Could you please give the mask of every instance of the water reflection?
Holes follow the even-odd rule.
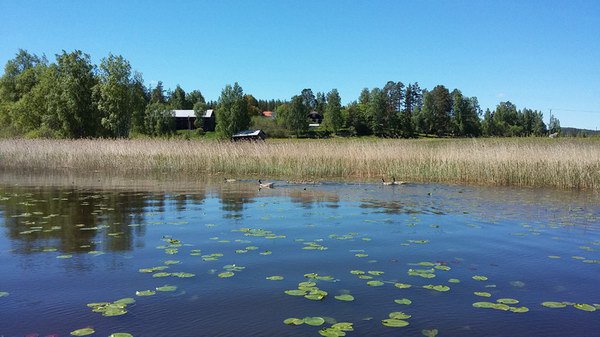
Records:
[[[262,198],[268,201],[286,199],[304,209],[317,207],[338,208],[342,201],[355,204],[366,213],[397,215],[406,214],[410,215],[419,214],[441,215],[451,213],[476,215],[491,223],[515,216],[525,222],[529,220],[524,213],[533,219],[544,213],[551,213],[553,221],[549,225],[570,226],[574,224],[595,231],[599,214],[592,212],[599,200],[597,193],[521,189],[457,187],[440,185],[409,185],[391,189],[369,184],[349,184],[297,185],[281,183],[274,189],[258,189],[254,181],[225,184],[219,178],[213,181],[137,180],[110,177],[32,176],[3,175],[0,185],[0,211],[6,233],[14,252],[22,254],[55,250],[66,254],[91,251],[126,252],[134,249],[136,239],[145,235],[147,225],[156,223],[155,215],[166,214],[185,221],[187,211],[196,210],[221,214],[222,218],[236,220],[243,219],[248,205]],[[205,205],[207,198],[217,200],[220,212]],[[143,240],[138,240],[137,246],[144,245]]]

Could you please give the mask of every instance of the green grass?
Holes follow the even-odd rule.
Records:
[[[382,177],[413,182],[436,182],[491,185],[504,185],[588,189],[600,189],[600,141],[590,139],[509,138],[505,139],[437,139],[393,140],[370,138],[351,138],[275,140],[253,143],[235,143],[212,140],[206,135],[200,140],[167,139],[99,140],[38,140],[10,139],[0,140],[0,169],[19,171],[31,170],[44,171],[64,171],[82,173],[94,171],[137,175],[156,172],[191,176],[223,174],[232,177],[260,177],[264,179],[278,179],[311,180],[320,179],[377,180]]]

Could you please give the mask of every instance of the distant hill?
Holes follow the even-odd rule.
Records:
[[[562,127],[561,130],[561,136],[580,137],[600,136],[600,130],[593,130],[576,128],[568,127]]]

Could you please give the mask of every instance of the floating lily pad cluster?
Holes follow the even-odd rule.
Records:
[[[231,277],[235,275],[235,272],[239,272],[245,269],[246,268],[242,266],[238,266],[234,264],[229,264],[231,265],[226,265],[222,268],[225,270],[217,275],[217,276],[221,278],[227,278]]]
[[[301,248],[304,250],[325,250],[329,249],[325,246],[319,243],[315,242],[305,242],[302,244],[305,246]]]
[[[600,304],[588,304],[584,303],[562,302],[558,302],[549,301],[541,303],[543,304],[541,305],[548,308],[564,308],[568,306],[571,306],[577,309],[584,311],[593,312],[597,310],[600,310]]]
[[[333,323],[330,327],[324,328],[318,331],[321,336],[330,337],[339,337],[346,336],[346,332],[354,331],[353,327],[353,323],[347,322],[341,322],[337,323]],[[321,326],[327,322],[330,322],[332,319],[327,320],[322,317],[306,317],[302,319],[298,318],[287,318],[282,322],[287,325],[292,325],[296,326],[304,324],[317,327]]]
[[[333,234],[329,235],[329,238],[339,240],[350,240],[355,238],[360,234],[355,232],[350,232],[350,233],[342,235]]]
[[[287,290],[286,289],[285,293],[292,296],[302,296],[310,300],[319,301],[326,297],[329,293],[318,288],[316,282],[310,281],[299,282],[297,289]],[[320,276],[316,274],[307,274],[304,276],[310,279],[328,280],[332,280],[334,278],[330,276]]]
[[[102,313],[103,316],[118,316],[123,315],[127,313],[127,305],[135,303],[135,300],[132,298],[125,298],[112,302],[102,302],[90,303],[86,305],[94,312]]]
[[[244,236],[261,237],[263,237],[267,239],[279,239],[287,237],[284,235],[277,235],[275,234],[271,231],[262,229],[246,228],[239,228],[241,229],[233,230],[235,232],[239,232],[244,233]]]
[[[11,293],[7,292],[2,291],[1,293],[0,291],[0,298],[3,297],[9,296],[9,294]]]
[[[84,328],[75,330],[71,332],[70,331],[70,335],[75,336],[85,336],[90,335],[95,333],[95,330],[92,328],[87,327],[89,328]]]
[[[206,254],[201,256],[204,262],[205,261],[216,261],[221,257],[224,255],[221,253],[213,253],[211,254]]]
[[[423,262],[409,264],[413,266],[430,267],[425,269],[423,268],[411,268],[407,271],[409,276],[416,276],[424,278],[432,278],[436,277],[435,271],[437,270],[448,271],[452,268],[442,263],[438,263],[425,261]]]
[[[446,292],[450,290],[450,287],[443,285],[434,285],[428,284],[430,285],[426,285],[422,286],[423,288],[433,290],[440,292]]]
[[[518,300],[510,298],[501,298],[496,300],[496,303],[492,302],[475,302],[472,306],[476,308],[481,308],[494,309],[504,311],[510,311],[516,313],[524,313],[529,311],[528,307],[523,306],[519,307],[513,306],[509,306],[509,304],[518,304],[519,302]]]
[[[397,328],[400,327],[404,327],[409,325],[409,322],[405,320],[408,319],[412,317],[412,316],[403,312],[393,312],[389,314],[389,318],[381,321],[384,326]]]

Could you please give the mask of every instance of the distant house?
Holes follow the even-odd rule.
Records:
[[[309,111],[308,117],[310,121],[311,124],[321,124],[323,119],[323,116],[316,111],[311,111],[310,113]]]
[[[246,131],[241,131],[237,133],[232,136],[232,140],[237,141],[252,141],[265,140],[267,136],[266,135],[262,130],[244,130]]]
[[[194,110],[173,110],[173,115],[175,119],[175,126],[177,130],[191,130],[196,129],[195,122],[196,118]],[[214,110],[210,109],[206,110],[202,116],[202,127],[204,131],[215,131],[215,117]]]
[[[262,114],[262,116],[270,118],[274,118],[274,112],[272,111],[264,111],[260,114]]]

